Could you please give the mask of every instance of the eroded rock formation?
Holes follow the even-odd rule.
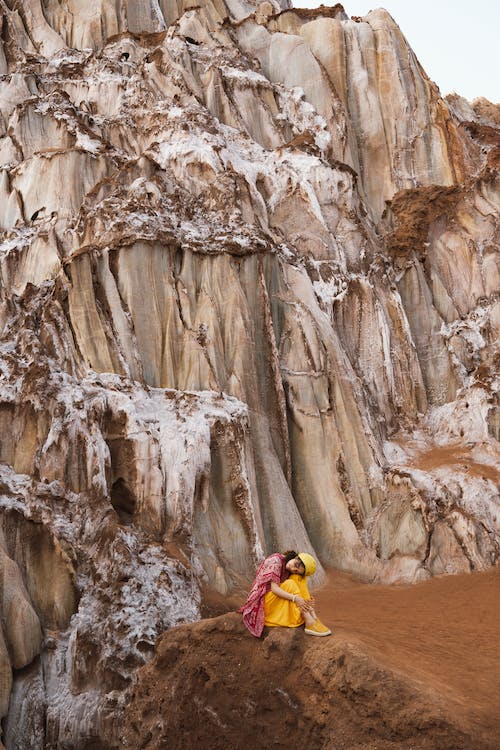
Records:
[[[499,545],[498,262],[498,110],[482,99],[472,105],[456,96],[445,101],[421,68],[394,20],[382,9],[350,20],[340,5],[308,12],[267,2],[79,2],[1,1],[0,80],[1,380],[0,616],[0,707],[8,749],[92,746],[119,705],[136,667],[150,657],[158,634],[173,624],[198,618],[202,582],[225,594],[245,579],[263,552],[292,546],[313,550],[322,562],[375,580],[411,582],[430,575],[484,569],[495,563]]]

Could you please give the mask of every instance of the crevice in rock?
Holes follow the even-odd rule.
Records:
[[[270,362],[276,399],[280,430],[282,441],[282,447],[278,447],[278,456],[284,450],[285,476],[289,487],[291,487],[291,478],[292,470],[290,444],[288,429],[287,412],[287,404],[286,397],[283,386],[283,379],[281,371],[279,354],[276,342],[276,337],[274,323],[272,315],[271,302],[270,296],[267,288],[262,261],[259,261],[259,279],[261,287],[263,299],[262,301],[265,333],[268,340],[270,352]]]
[[[124,525],[130,525],[132,524],[137,504],[137,499],[127,484],[123,477],[119,477],[112,483],[110,494],[110,500],[112,505],[118,516],[120,522]]]

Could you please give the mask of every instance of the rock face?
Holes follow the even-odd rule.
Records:
[[[0,0],[0,329],[0,572],[0,706],[7,749],[95,747],[137,667],[150,657],[156,635],[175,623],[198,619],[201,583],[226,594],[247,579],[263,553],[292,546],[313,551],[321,562],[374,580],[411,582],[436,574],[483,569],[494,564],[499,550],[498,485],[500,408],[497,401],[500,321],[498,251],[498,108],[482,99],[472,105],[456,96],[444,100],[422,69],[392,18],[382,9],[350,20],[340,5],[309,12],[270,2],[98,1]]]

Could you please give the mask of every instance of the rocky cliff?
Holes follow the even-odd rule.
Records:
[[[110,0],[0,0],[0,424],[0,710],[7,750],[96,747],[137,667],[150,658],[157,635],[176,623],[198,619],[202,584],[226,595],[247,579],[263,553],[292,546],[313,551],[325,567],[341,568],[371,580],[412,582],[433,575],[484,569],[495,563],[500,543],[498,506],[500,409],[497,401],[500,322],[498,248],[498,108],[483,100],[441,99],[393,19],[383,9],[350,19],[340,5],[305,11],[268,1]]]

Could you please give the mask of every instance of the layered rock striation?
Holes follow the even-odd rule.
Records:
[[[432,575],[483,569],[495,563],[499,548],[498,261],[498,111],[488,101],[442,100],[392,18],[383,9],[351,20],[340,5],[308,12],[271,2],[75,2],[0,0],[0,325],[0,462],[0,618],[0,706],[7,748],[95,747],[138,665],[150,658],[157,635],[173,624],[198,618],[202,583],[226,595],[246,579],[263,553],[292,546],[312,550],[322,562],[374,580],[411,582]]]

